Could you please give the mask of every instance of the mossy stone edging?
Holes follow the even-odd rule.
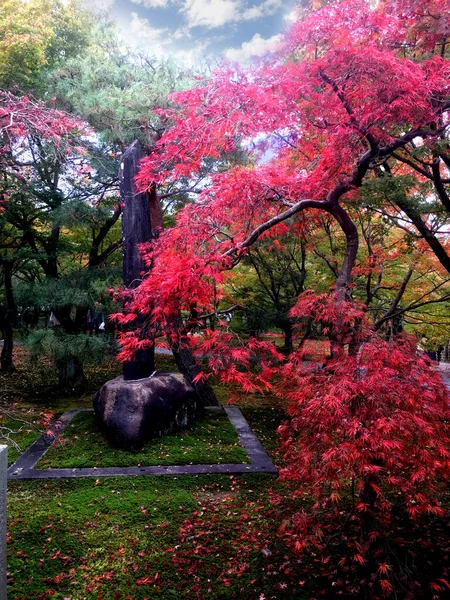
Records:
[[[8,480],[76,478],[87,477],[176,475],[266,473],[277,474],[278,470],[274,465],[238,407],[234,406],[222,407],[231,423],[235,428],[240,442],[246,451],[251,463],[247,464],[198,464],[165,466],[82,468],[72,468],[36,469],[34,467],[52,445],[74,417],[80,413],[89,411],[92,409],[75,409],[67,411],[54,423],[52,427],[24,452],[8,470]],[[209,408],[206,410],[221,410],[221,408]]]

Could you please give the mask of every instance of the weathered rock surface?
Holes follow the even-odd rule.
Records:
[[[131,450],[140,450],[147,441],[153,438],[174,433],[192,423],[203,411],[198,395],[182,374],[156,371],[151,377],[135,380],[126,380],[120,376],[106,383],[94,396],[93,403],[97,419],[108,438],[115,447]]]

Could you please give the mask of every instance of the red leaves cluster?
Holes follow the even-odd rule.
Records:
[[[439,375],[431,369],[426,359],[416,354],[414,340],[410,339],[388,342],[373,337],[363,345],[356,356],[343,355],[327,362],[325,367],[312,368],[310,364],[302,365],[295,353],[283,370],[284,376],[280,392],[287,400],[290,419],[281,429],[282,441],[288,465],[282,475],[311,486],[311,491],[329,504],[339,500],[354,480],[356,499],[368,479],[382,510],[389,510],[391,502],[390,490],[395,490],[401,497],[410,515],[414,518],[422,513],[443,514],[438,498],[442,482],[450,477],[450,425],[447,421],[448,409],[448,395]],[[366,510],[362,503],[358,509]]]
[[[81,133],[86,131],[85,126],[80,120],[61,111],[47,107],[44,103],[27,96],[19,96],[0,90],[0,155],[11,149],[12,145],[19,142],[23,138],[29,135],[34,135],[57,144],[71,133]]]
[[[420,11],[409,0],[380,2],[375,6],[366,0],[342,0],[331,3],[294,24],[278,61],[250,71],[225,66],[217,71],[208,85],[173,95],[173,99],[179,106],[170,115],[175,125],[161,139],[154,154],[144,161],[139,180],[144,187],[151,181],[175,180],[199,171],[206,157],[218,159],[231,152],[240,144],[249,149],[253,158],[265,158],[270,147],[271,163],[283,181],[295,176],[299,179],[295,197],[323,198],[325,190],[336,184],[336,179],[354,169],[355,155],[364,150],[368,133],[374,135],[380,144],[386,144],[398,137],[400,131],[421,127],[436,119],[449,95],[449,63],[438,55],[415,62],[407,57],[430,51],[448,33],[449,7],[445,0],[433,0],[430,6],[425,1]],[[242,201],[248,195],[243,191],[237,194]]]
[[[415,338],[407,337],[387,342],[372,333],[361,308],[350,302],[337,302],[333,297],[304,293],[291,313],[298,316],[308,316],[337,336],[342,351],[326,361],[313,363],[305,362],[303,349],[297,349],[281,369],[283,376],[278,388],[279,395],[285,399],[290,420],[280,429],[288,467],[284,471],[284,477],[311,485],[312,493],[326,503],[332,504],[340,500],[342,491],[352,486],[353,502],[369,485],[382,509],[388,512],[391,502],[391,489],[399,493],[410,516],[414,518],[422,513],[443,514],[438,500],[441,485],[450,475],[450,424],[448,420],[449,395],[439,374],[431,368],[429,360],[417,352]],[[357,508],[362,511],[366,510],[364,499]]]
[[[33,99],[27,96],[17,96],[11,93],[0,90],[0,168],[7,170],[13,166],[15,177],[20,176],[21,169],[14,162],[14,154],[27,148],[27,138],[31,136],[51,142],[56,150],[63,155],[71,154],[76,148],[76,137],[88,131],[81,121],[72,116],[57,110],[49,108],[42,102]],[[0,206],[8,200],[8,196],[6,192],[2,201],[0,198]]]
[[[427,358],[417,352],[415,339],[407,337],[387,342],[371,332],[360,309],[351,303],[340,303],[331,298],[305,294],[294,309],[295,314],[306,314],[338,335],[343,350],[330,359],[313,363],[304,361],[304,350],[298,349],[280,370],[281,377],[276,391],[287,403],[288,421],[279,428],[286,465],[280,475],[295,486],[294,496],[313,496],[315,503],[309,511],[299,511],[288,517],[283,527],[283,533],[296,551],[315,549],[325,561],[335,564],[336,553],[342,557],[337,570],[358,572],[358,565],[363,565],[370,598],[387,597],[398,585],[398,566],[414,540],[412,523],[419,520],[423,535],[432,535],[426,526],[426,521],[448,514],[441,504],[450,474],[450,449],[449,394],[440,377]],[[398,532],[395,541],[385,542],[395,522]],[[401,573],[401,587],[408,587],[414,583]],[[336,527],[345,541],[345,546],[334,540]],[[356,324],[359,341],[355,350],[351,352]],[[357,593],[361,586],[357,584],[352,593]],[[343,320],[342,315],[346,308],[349,312]],[[435,580],[433,586],[444,586]],[[394,564],[397,575],[391,573]],[[397,564],[391,562],[395,555]]]
[[[236,388],[235,396],[267,392],[272,389],[272,380],[278,372],[278,365],[283,358],[272,343],[250,338],[244,346],[233,333],[220,329],[214,331],[206,330],[202,336],[195,340],[195,353],[201,357],[206,357],[209,368],[219,379],[221,383],[228,385],[232,389]]]
[[[444,0],[384,0],[371,6],[369,10],[366,0],[356,0],[351,3],[346,0],[339,0],[331,3],[326,3],[324,7],[311,13],[306,20],[294,23],[289,38],[291,48],[301,48],[310,52],[310,56],[315,56],[319,48],[323,52],[342,45],[352,45],[364,51],[369,42],[383,49],[388,49],[394,52],[404,52],[411,49],[418,54],[432,52],[435,48],[450,32],[448,17],[448,3]]]

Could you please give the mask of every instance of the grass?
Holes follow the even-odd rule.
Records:
[[[132,478],[38,482],[12,482],[9,491],[8,579],[10,600],[46,599],[95,600],[170,598],[260,599],[262,593],[265,598],[304,600],[309,596],[299,586],[290,561],[286,559],[286,549],[276,534],[277,522],[270,506],[268,488],[274,484],[273,478],[266,476],[234,478],[222,476],[201,476],[177,478]]]
[[[12,481],[8,485],[8,600],[99,600],[141,600],[153,598],[221,599],[238,598],[259,600],[262,594],[267,598],[303,600],[309,597],[298,584],[299,571],[288,566],[288,549],[277,535],[280,519],[270,503],[270,488],[281,489],[276,479],[269,475],[233,476],[115,478],[38,481]],[[246,453],[237,443],[236,432],[223,414],[213,412],[193,429],[173,436],[170,449],[161,446],[163,440],[157,440],[152,451],[158,465],[182,461],[225,462],[246,460]],[[33,410],[31,420],[36,418],[41,410],[51,410],[57,415],[70,408],[91,406],[92,397],[87,394],[80,398],[58,396],[53,373],[39,367],[24,366],[18,361],[19,370],[2,381],[0,385],[11,390],[3,400],[15,399],[17,412]],[[106,466],[105,459],[120,465],[117,451],[105,449],[104,442],[94,430],[92,415],[84,413],[68,429],[59,446],[51,452],[57,461],[80,455],[80,442],[83,447],[84,457]],[[278,413],[259,412],[253,404],[244,409],[267,440],[275,435]],[[117,365],[108,365],[94,373],[89,388],[97,387],[117,374]],[[174,369],[173,360],[168,357],[157,357],[159,369]],[[141,455],[125,453],[127,464],[139,464]],[[219,386],[217,390],[222,403],[228,401],[228,392]],[[44,460],[58,466],[49,453]]]
[[[239,443],[236,431],[223,411],[208,411],[205,417],[190,427],[173,435],[151,440],[142,451],[135,453],[113,449],[96,425],[94,413],[81,413],[72,421],[56,443],[37,464],[37,468],[117,467],[160,465],[209,464],[249,462],[246,452]]]
[[[325,559],[320,549],[313,548],[305,554],[295,554],[281,529],[298,510],[310,516],[313,500],[300,482],[287,483],[268,475],[247,474],[242,476],[222,475],[103,478],[65,480],[13,481],[8,483],[8,599],[16,600],[140,600],[181,598],[191,600],[290,600],[354,598],[369,570],[355,562],[349,538],[359,527],[342,512],[342,528],[324,529],[324,545],[329,544],[329,554]],[[394,511],[394,520],[383,536],[383,542],[395,549],[393,568],[417,579],[416,593],[408,597],[445,599],[449,592],[430,589],[430,581],[449,568],[449,519],[430,518],[430,527],[419,525]],[[35,421],[40,411],[50,409],[56,414],[73,407],[91,406],[91,395],[78,398],[59,396],[54,386],[54,376],[38,368],[20,367],[16,374],[0,376],[0,389],[15,389],[15,405],[3,404],[16,413]],[[282,406],[269,397],[259,397],[239,406],[276,465],[281,466],[276,429],[285,418]],[[100,437],[91,437],[93,423],[84,416],[68,434],[69,442],[58,447],[58,460],[66,455],[70,441],[86,443],[85,452],[91,458],[100,451],[112,458],[111,450],[102,451]],[[107,365],[101,370],[92,372],[91,389],[116,375],[118,365]],[[184,432],[169,452],[185,452],[192,432]],[[158,369],[174,369],[169,357],[158,357]],[[222,386],[216,386],[221,402],[228,401],[229,391]],[[405,538],[410,552],[402,557],[396,549]],[[214,432],[203,437],[212,447]],[[404,600],[409,596],[401,591],[395,597]],[[346,511],[346,499],[338,508]],[[444,496],[445,507],[450,506],[449,498]],[[138,455],[130,455],[134,465]],[[28,434],[26,428],[17,435]]]

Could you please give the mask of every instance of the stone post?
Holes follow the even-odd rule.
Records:
[[[123,280],[126,288],[134,289],[139,286],[145,267],[139,248],[139,244],[149,242],[152,238],[152,231],[150,197],[148,192],[140,192],[136,189],[135,178],[139,170],[139,164],[143,156],[143,150],[139,141],[135,141],[124,153],[120,166],[119,174],[120,192],[123,205],[122,220],[123,250]],[[125,380],[134,380],[148,377],[155,370],[154,353],[154,347],[145,351],[138,351],[133,361],[123,363],[123,375]],[[131,326],[132,328],[141,325],[139,317]]]
[[[8,448],[4,445],[0,445],[0,600],[7,600],[7,569],[6,552],[7,516],[6,512],[7,504],[7,452]]]

